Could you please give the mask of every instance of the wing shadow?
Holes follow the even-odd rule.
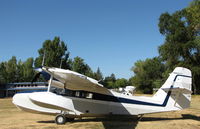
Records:
[[[130,116],[132,117],[128,116],[129,117],[123,116],[113,115],[113,116],[98,118],[94,118],[96,117],[92,118],[80,119],[73,121],[76,122],[92,122],[90,121],[95,122],[102,122],[104,128],[107,129],[132,129],[136,128],[136,127],[138,123],[138,118],[134,116],[135,117]]]
[[[173,120],[179,120],[190,119],[200,121],[200,117],[196,116],[197,115],[187,114],[182,114],[182,117],[174,118],[167,118],[153,117],[144,117],[139,121],[158,121]]]
[[[157,121],[174,120],[183,120],[190,119],[200,121],[200,117],[195,115],[189,114],[182,114],[182,117],[176,118],[169,118],[151,117],[146,117],[146,116],[139,120],[138,117],[122,116],[117,116],[113,115],[113,116],[99,118],[93,117],[91,117],[83,119],[76,119],[72,122],[68,122],[71,123],[76,123],[81,122],[79,123],[90,122],[102,122],[104,128],[107,129],[135,129],[139,121],[145,122],[146,121]],[[37,121],[37,123],[55,123],[55,121],[53,120],[50,120],[46,121]]]

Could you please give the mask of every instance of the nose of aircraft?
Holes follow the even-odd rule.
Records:
[[[15,94],[13,97],[13,101],[12,99],[13,104],[15,104],[17,108],[18,108],[25,111],[34,113],[38,113],[53,114],[57,114],[61,112],[59,110],[51,109],[43,107],[39,107],[41,106],[35,104],[31,101],[29,96],[33,94],[34,94],[38,95],[35,93],[22,93],[18,94]]]
[[[19,102],[20,94],[15,94],[12,99],[12,103],[16,105],[17,105],[18,100]]]
[[[27,98],[27,95],[25,94],[16,94],[13,96],[12,103],[18,107],[19,109],[19,106],[24,106],[25,103],[24,102],[25,98]]]
[[[13,101],[12,99],[13,104],[15,104],[19,109],[24,110],[24,108],[28,108],[32,109],[34,106],[32,102],[30,101],[29,96],[31,93],[18,93],[20,94],[15,94],[13,97]]]

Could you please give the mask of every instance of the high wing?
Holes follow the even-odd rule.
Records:
[[[86,76],[70,70],[67,70],[56,68],[42,67],[42,69],[48,73],[56,79],[52,80],[52,85],[62,88],[64,88],[72,90],[82,90],[92,92],[98,93],[102,94],[111,95],[110,91],[102,85],[98,83],[98,81]],[[57,79],[58,81],[54,80]]]

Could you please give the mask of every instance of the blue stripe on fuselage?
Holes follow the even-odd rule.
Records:
[[[170,90],[167,94],[165,99],[163,103],[161,104],[159,104],[147,102],[137,100],[133,100],[124,98],[118,98],[119,102],[121,103],[125,103],[136,104],[141,105],[154,106],[158,106],[165,107],[166,106],[168,101],[171,94],[171,92]],[[172,88],[173,88],[173,86],[169,87]]]
[[[158,106],[165,107],[167,105],[169,98],[171,94],[171,91],[169,90],[166,96],[166,98],[165,98],[163,103],[161,104],[152,103],[148,102],[141,101],[128,99],[124,98],[118,98],[119,102],[124,103],[136,104],[141,105],[154,106]],[[186,77],[191,78],[191,76],[181,75],[176,75],[174,79],[174,83],[176,81],[177,77],[181,76],[182,77]],[[173,84],[170,88],[171,90],[173,88]]]

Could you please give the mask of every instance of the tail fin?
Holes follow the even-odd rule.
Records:
[[[178,110],[182,109],[187,108],[190,106],[191,96],[192,90],[191,92],[192,78],[191,72],[189,69],[181,67],[176,67],[172,73],[170,75],[166,81],[163,85],[153,97],[156,99],[161,99],[161,98],[166,101],[166,108],[170,110]],[[168,100],[165,99],[167,98]]]

